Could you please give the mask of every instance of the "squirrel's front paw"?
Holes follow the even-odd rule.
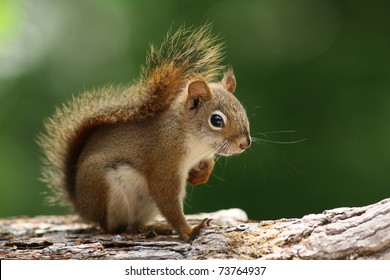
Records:
[[[215,163],[214,159],[209,159],[211,160],[203,160],[199,162],[199,164],[190,170],[187,181],[192,185],[194,186],[207,182],[213,169]]]
[[[189,236],[189,239],[186,241],[190,242],[194,240],[199,236],[201,229],[205,228],[210,226],[210,223],[212,219],[206,218],[201,222],[201,223],[193,228]]]

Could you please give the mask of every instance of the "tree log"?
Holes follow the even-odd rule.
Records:
[[[213,225],[203,230],[198,238],[191,243],[182,242],[176,235],[154,235],[149,232],[106,234],[97,227],[82,222],[74,215],[5,218],[0,220],[0,259],[229,259],[233,258],[238,259],[390,259],[390,198],[364,207],[342,208],[327,210],[320,214],[311,214],[298,219],[283,219],[272,221],[248,221],[244,212],[238,209],[227,210],[211,213],[186,216],[188,221],[194,225],[206,217],[213,218]],[[161,217],[154,223],[160,223],[164,221]]]

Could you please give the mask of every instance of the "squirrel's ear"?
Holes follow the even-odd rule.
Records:
[[[222,84],[225,89],[232,93],[234,93],[236,89],[236,79],[232,68],[229,68],[227,72],[225,74],[222,80]]]
[[[196,109],[200,106],[200,101],[210,100],[212,96],[212,92],[207,83],[203,80],[196,80],[191,82],[188,86],[188,101],[190,109]]]

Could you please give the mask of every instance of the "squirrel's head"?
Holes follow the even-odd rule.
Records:
[[[186,106],[187,116],[193,120],[190,122],[193,126],[190,131],[196,131],[194,136],[201,141],[205,141],[210,147],[211,152],[226,156],[242,152],[251,145],[251,140],[248,117],[245,110],[239,101],[233,94],[236,88],[236,80],[233,72],[231,69],[226,72],[221,82],[213,83],[207,83],[202,77],[198,77],[188,83]]]

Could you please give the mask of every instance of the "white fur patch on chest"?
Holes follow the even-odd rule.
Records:
[[[137,170],[128,165],[122,165],[110,170],[107,174],[107,180],[110,185],[110,190],[108,196],[107,222],[109,228],[114,228],[120,225],[131,225],[136,226],[143,225],[147,223],[156,216],[159,212],[153,199],[150,197],[146,180]]]
[[[182,172],[185,173],[185,176],[188,176],[188,172],[203,159],[209,159],[213,158],[215,154],[215,150],[213,147],[214,140],[211,138],[202,138],[200,139],[192,136],[188,136],[186,142],[187,153],[182,166]]]

